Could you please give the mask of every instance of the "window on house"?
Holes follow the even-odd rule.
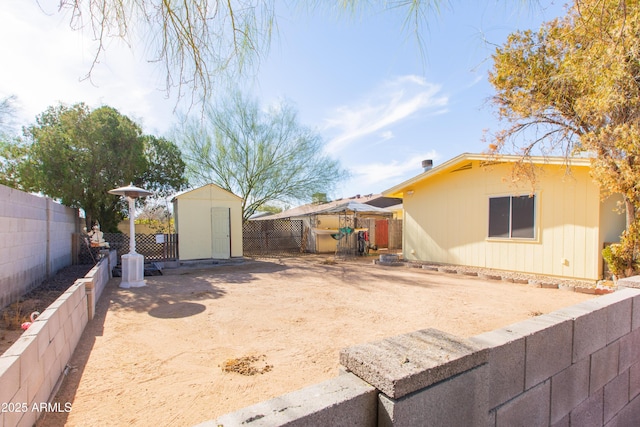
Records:
[[[493,197],[489,199],[489,238],[495,238],[531,239],[535,238],[534,218],[535,208],[535,196],[531,196],[517,196]]]

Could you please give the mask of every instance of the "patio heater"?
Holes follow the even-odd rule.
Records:
[[[144,277],[144,256],[135,252],[135,226],[134,222],[135,210],[135,198],[150,196],[152,192],[131,185],[118,188],[108,191],[108,193],[125,197],[128,202],[129,208],[130,232],[130,250],[128,254],[122,255],[121,259],[122,267],[122,278],[120,286],[122,288],[140,287],[145,286]]]

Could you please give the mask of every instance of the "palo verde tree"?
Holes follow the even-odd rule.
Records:
[[[11,167],[9,177],[6,170],[2,171],[5,180],[14,187],[27,191],[40,192],[68,206],[85,210],[87,229],[97,220],[105,231],[114,231],[126,208],[118,197],[108,194],[108,190],[132,183],[143,186],[152,191],[164,191],[183,188],[186,184],[184,169],[179,150],[170,142],[150,136],[143,136],[139,126],[113,108],[105,106],[92,110],[86,105],[81,103],[71,106],[61,105],[50,107],[36,118],[36,123],[24,129],[24,140],[1,153]]]
[[[11,186],[15,179],[15,173],[16,163],[14,159],[20,156],[20,148],[16,146],[15,141],[16,137],[13,134],[13,124],[15,117],[16,110],[15,105],[16,96],[8,96],[0,99],[0,153],[11,153],[11,155],[5,156],[0,156],[0,184]]]
[[[298,123],[296,110],[284,101],[264,112],[257,102],[236,91],[216,105],[207,106],[203,120],[191,120],[184,125],[176,138],[180,143],[190,179],[195,184],[213,183],[243,198],[243,216],[245,221],[260,207],[269,202],[310,200],[313,193],[329,191],[348,174],[340,168],[338,162],[323,154],[323,141],[318,134]]]
[[[565,16],[545,24],[537,31],[525,31],[512,34],[505,45],[497,49],[494,58],[495,64],[490,80],[497,92],[493,99],[500,117],[509,124],[497,137],[492,149],[496,151],[505,150],[509,140],[525,157],[534,152],[560,152],[566,155],[587,155],[592,158],[593,177],[600,185],[604,196],[614,193],[622,195],[627,217],[627,228],[622,237],[621,245],[615,247],[614,260],[628,274],[632,271],[637,260],[640,202],[640,5],[637,1],[615,0],[575,0]]]
[[[0,99],[0,139],[6,139],[11,130],[13,122],[15,118],[16,108],[15,104],[16,102],[16,96],[7,96]]]
[[[150,53],[149,61],[160,64],[165,70],[166,91],[176,88],[180,97],[190,90],[194,99],[207,99],[213,93],[213,89],[224,77],[233,79],[256,69],[261,58],[268,53],[273,33],[277,25],[276,7],[297,7],[303,12],[316,13],[318,8],[337,9],[345,14],[360,15],[372,7],[376,12],[401,10],[406,15],[405,28],[399,29],[413,31],[421,43],[420,32],[426,21],[438,13],[442,0],[390,0],[367,2],[360,0],[277,2],[273,0],[191,0],[173,1],[141,0],[58,0],[57,5],[58,12],[68,14],[70,27],[75,30],[90,31],[96,42],[93,65],[87,74],[88,78],[113,38],[120,38],[129,46],[145,45],[143,50]]]

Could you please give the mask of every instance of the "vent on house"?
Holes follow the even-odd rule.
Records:
[[[422,167],[424,171],[425,172],[433,168],[433,160],[429,159],[427,159],[422,161]]]
[[[460,167],[456,169],[451,171],[453,174],[453,172],[457,172],[467,170],[472,169],[472,162],[468,162],[470,163],[465,164]]]

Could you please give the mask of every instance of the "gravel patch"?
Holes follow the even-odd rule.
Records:
[[[617,289],[612,282],[602,282],[573,279],[530,274],[467,266],[436,263],[405,261],[405,265],[412,267],[420,267],[426,270],[469,276],[476,276],[485,280],[500,280],[520,284],[526,284],[534,287],[559,289],[578,292],[598,294]]]

